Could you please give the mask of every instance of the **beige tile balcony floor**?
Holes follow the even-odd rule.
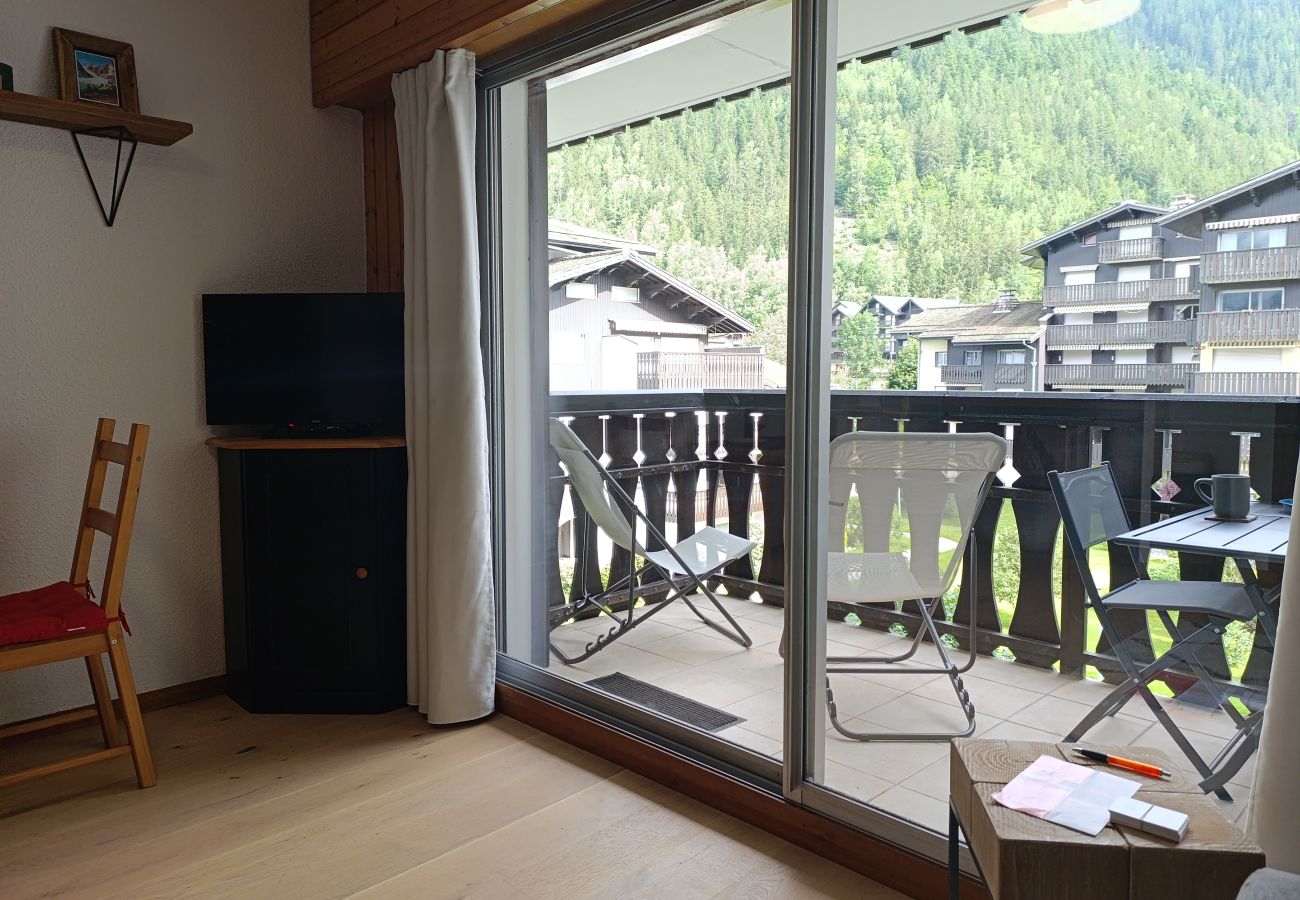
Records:
[[[778,653],[784,612],[777,607],[722,597],[754,642],[748,650],[722,637],[699,620],[683,603],[675,603],[581,664],[569,667],[553,659],[549,671],[579,683],[617,671],[743,718],[744,722],[719,732],[718,736],[775,758],[781,757],[783,662]],[[827,722],[825,786],[937,831],[947,828],[948,759],[946,743],[858,742],[840,736]],[[981,657],[963,678],[976,709],[976,737],[1057,741],[1110,689],[1097,682],[1072,678],[991,657]],[[965,723],[944,675],[834,675],[832,682],[841,721],[858,731],[954,730]],[[1130,701],[1119,714],[1088,733],[1088,741],[1158,748],[1178,762],[1184,757],[1141,701]],[[1167,709],[1207,760],[1215,754],[1233,730],[1226,714],[1167,700]],[[907,649],[907,640],[886,633],[830,621],[827,634],[829,655],[894,654]],[[559,627],[552,638],[567,653],[577,653],[596,634],[610,630],[609,620],[601,617]],[[1230,820],[1246,827],[1253,759],[1229,783],[1232,802],[1215,801]],[[932,648],[924,647],[917,655],[927,660],[937,659]]]

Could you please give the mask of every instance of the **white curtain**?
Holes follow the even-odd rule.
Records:
[[[492,571],[486,406],[480,336],[480,308],[475,166],[475,61],[472,53],[451,50],[393,78],[403,205],[406,318],[406,430],[408,454],[407,617],[408,699],[436,725],[482,718],[493,710],[495,671],[495,602]]]
[[[1300,547],[1300,520],[1293,516],[1289,533],[1288,563],[1284,570],[1278,622],[1278,640],[1269,680],[1269,690],[1252,796],[1251,835],[1264,848],[1268,866],[1300,873],[1300,783],[1300,554],[1290,554],[1289,547]],[[1300,475],[1298,471],[1293,497],[1300,496]]]

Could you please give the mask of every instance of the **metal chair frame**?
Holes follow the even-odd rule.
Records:
[[[595,468],[613,498],[632,510],[636,521],[644,523],[647,535],[662,544],[664,549],[686,573],[677,577],[647,556],[645,548],[634,540],[631,550],[633,563],[628,573],[598,593],[587,595],[551,609],[548,622],[550,631],[587,609],[597,608],[613,620],[613,627],[586,644],[582,653],[570,655],[563,652],[552,640],[547,639],[551,652],[567,665],[577,664],[589,658],[664,609],[674,600],[681,599],[699,619],[715,631],[745,648],[752,647],[752,640],[708,585],[707,579],[732,560],[721,563],[712,571],[701,575],[696,573],[590,450],[583,444],[582,454]],[[661,600],[647,603],[638,616],[636,604],[641,577],[650,570],[656,571],[668,586],[667,595]],[[708,617],[691,601],[691,590],[702,592],[727,623],[729,628]],[[621,615],[604,601],[626,590],[626,607]],[[634,565],[637,555],[646,561],[638,567]],[[584,532],[584,548],[590,536]]]
[[[1066,735],[1065,742],[1076,742],[1102,719],[1116,715],[1133,697],[1139,696],[1203,778],[1202,788],[1227,801],[1232,799],[1222,782],[1215,782],[1216,769],[1242,745],[1258,741],[1258,730],[1237,710],[1220,686],[1199,661],[1197,653],[1216,644],[1233,617],[1209,614],[1209,622],[1184,636],[1169,612],[1179,608],[1175,595],[1179,582],[1168,582],[1172,602],[1166,608],[1126,607],[1120,600],[1114,606],[1155,611],[1173,641],[1169,650],[1144,666],[1139,666],[1125,647],[1125,643],[1110,618],[1106,602],[1140,581],[1150,581],[1145,554],[1131,546],[1125,546],[1140,577],[1102,595],[1088,567],[1088,552],[1094,545],[1106,543],[1131,528],[1114,475],[1107,461],[1096,467],[1099,479],[1104,471],[1105,488],[1112,493],[1123,519],[1124,529],[1086,544],[1072,518],[1062,479],[1094,470],[1090,469],[1064,473],[1049,471],[1048,481],[1062,515],[1065,537],[1084,583],[1088,606],[1093,610],[1115,657],[1125,672],[1126,680],[1116,686]],[[1186,663],[1199,683],[1236,725],[1237,732],[1208,764],[1174,722],[1150,688],[1149,682],[1177,663]]]

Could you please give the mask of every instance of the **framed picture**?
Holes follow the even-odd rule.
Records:
[[[59,99],[116,107],[132,113],[140,112],[133,50],[130,44],[54,27],[53,35]]]

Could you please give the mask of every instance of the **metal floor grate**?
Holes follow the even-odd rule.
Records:
[[[620,672],[588,680],[587,685],[702,730],[713,733],[745,721],[744,719],[632,677]]]

